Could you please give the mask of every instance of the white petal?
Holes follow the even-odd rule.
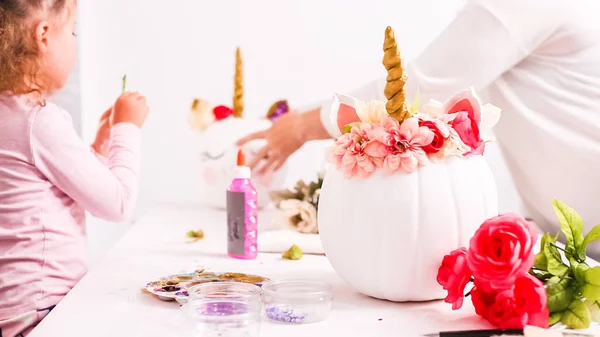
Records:
[[[430,99],[428,103],[423,106],[422,109],[425,113],[434,118],[444,113],[443,109],[443,105],[441,102],[431,99]]]
[[[498,122],[500,118],[501,114],[501,109],[491,104],[485,104],[482,109],[482,119],[480,129],[490,129],[495,126]]]

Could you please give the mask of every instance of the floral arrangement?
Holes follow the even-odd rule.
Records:
[[[323,173],[319,173],[317,180],[307,184],[303,181],[298,181],[294,188],[290,190],[274,191],[269,194],[279,211],[283,222],[288,227],[290,227],[299,232],[309,234],[318,234],[318,226],[317,217],[319,198],[321,189],[323,182]]]
[[[482,106],[472,89],[461,92],[448,100],[445,104],[432,100],[419,111],[420,104],[418,95],[410,107],[406,105],[405,92],[406,77],[403,73],[402,64],[392,28],[388,27],[386,31],[383,62],[388,72],[385,94],[388,102],[379,101],[363,102],[352,99],[355,111],[336,117],[342,133],[329,152],[328,160],[344,173],[346,178],[356,177],[367,178],[378,168],[383,168],[389,175],[396,172],[411,173],[433,160],[441,160],[450,156],[462,157],[483,154],[487,136],[500,117],[500,109],[490,104]]]
[[[469,248],[459,248],[444,257],[437,275],[437,281],[448,293],[445,302],[452,304],[453,311],[461,308],[465,296],[470,296],[477,314],[499,328],[516,329],[529,325],[546,328],[559,322],[573,329],[589,328],[591,321],[600,321],[600,266],[592,267],[586,263],[586,246],[600,238],[600,225],[596,226],[584,237],[582,219],[575,211],[562,202],[555,200],[552,205],[559,221],[561,230],[566,239],[566,245],[562,248],[556,244],[558,235],[554,236],[547,233],[542,237],[540,252],[534,255],[533,248],[537,240],[535,225],[522,217],[514,214],[505,214],[486,220],[471,239]],[[474,284],[468,293],[463,293],[470,282]]]
[[[204,131],[216,122],[232,117],[239,118],[243,117],[244,103],[243,70],[243,63],[240,49],[236,48],[236,59],[234,81],[233,106],[229,107],[225,105],[214,105],[207,101],[195,98],[192,104],[191,113],[189,117],[189,121],[192,127],[200,131]],[[281,100],[274,103],[268,111],[266,117],[272,121],[281,116],[289,112],[289,106],[286,100]]]

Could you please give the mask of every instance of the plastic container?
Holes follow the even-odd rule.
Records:
[[[258,203],[257,192],[251,181],[251,171],[249,167],[245,165],[245,158],[241,149],[238,154],[237,166],[234,173],[234,178],[230,186],[227,191],[227,198],[228,256],[239,259],[256,259],[258,252],[257,244],[258,216]]]
[[[261,312],[261,287],[251,284],[236,282],[203,283],[188,289],[189,299],[184,309],[194,333],[190,336],[205,337],[258,337],[260,332]]]
[[[270,281],[262,285],[263,317],[272,322],[292,324],[303,324],[319,322],[328,318],[332,310],[333,290],[329,284],[320,281],[298,280],[285,280],[281,281]]]

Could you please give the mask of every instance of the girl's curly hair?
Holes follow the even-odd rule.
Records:
[[[0,93],[7,92],[16,95],[28,94],[34,92],[42,93],[44,89],[38,78],[40,66],[39,61],[39,51],[35,39],[33,28],[29,19],[31,14],[37,11],[43,11],[51,13],[58,13],[65,8],[68,0],[0,0]]]

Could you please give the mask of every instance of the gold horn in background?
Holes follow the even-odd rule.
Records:
[[[388,26],[385,32],[385,37],[383,49],[384,51],[383,64],[388,72],[384,94],[388,100],[386,104],[386,110],[390,116],[401,122],[402,122],[411,116],[406,101],[406,97],[405,86],[407,79],[405,75],[394,32],[392,28]]]
[[[241,53],[239,46],[236,50],[236,62],[234,80],[233,110],[233,116],[237,118],[241,118],[243,113],[244,107],[244,99],[243,75],[243,65]]]

